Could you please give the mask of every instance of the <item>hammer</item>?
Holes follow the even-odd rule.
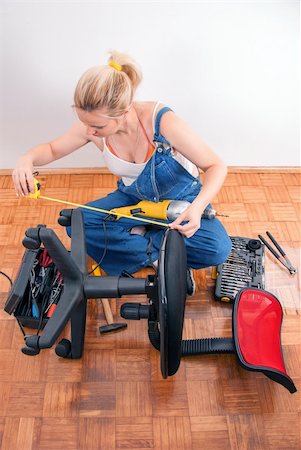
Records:
[[[107,298],[103,298],[101,299],[104,312],[107,323],[107,325],[101,326],[99,328],[100,333],[106,333],[123,329],[127,327],[127,323],[114,323],[114,321],[112,313],[109,302]]]
[[[107,298],[101,298],[101,300],[105,317],[106,321],[107,321],[107,325],[100,326],[99,329],[100,333],[106,333],[119,330],[122,329],[127,328],[127,324],[125,323],[114,323],[113,315],[111,309],[109,302]],[[92,265],[93,272],[95,276],[102,276],[100,267],[95,265]]]

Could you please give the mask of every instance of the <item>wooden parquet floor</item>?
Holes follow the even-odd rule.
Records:
[[[146,321],[128,321],[128,328],[115,334],[99,335],[98,326],[105,324],[101,302],[89,299],[84,356],[79,360],[67,360],[57,357],[53,349],[45,350],[35,357],[22,355],[23,338],[15,319],[2,311],[10,284],[0,275],[0,450],[109,450],[114,449],[229,450],[300,450],[299,392],[292,394],[260,373],[248,372],[239,367],[235,355],[213,355],[183,358],[178,374],[166,380],[161,378],[158,352],[152,348],[147,336]],[[229,173],[223,188],[213,202],[218,212],[231,216],[222,220],[231,236],[255,237],[269,230],[286,250],[293,263],[300,269],[300,214],[300,173],[251,172]],[[0,270],[15,278],[24,249],[21,243],[26,228],[42,223],[54,229],[68,249],[71,244],[63,229],[57,223],[57,218],[62,206],[42,200],[16,199],[10,176],[0,176]],[[266,252],[266,288],[277,296],[283,305],[282,346],[288,372],[300,391],[300,274],[293,277]],[[186,308],[184,338],[231,336],[231,305],[214,301],[211,269],[196,271],[198,289],[194,297],[188,299]],[[44,195],[82,203],[105,195],[114,188],[116,180],[113,175],[91,174],[69,174],[39,175]],[[134,298],[124,297],[111,302],[115,320],[122,321],[118,314],[120,304]],[[146,297],[140,296],[139,301],[144,301]]]

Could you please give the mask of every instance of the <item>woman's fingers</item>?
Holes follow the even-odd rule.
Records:
[[[19,176],[19,181],[23,196],[24,195],[28,195],[29,191],[29,185],[28,187],[27,177],[25,172],[21,172]]]
[[[180,215],[174,222],[170,224],[170,228],[175,229],[176,229],[184,235],[189,238],[189,237],[193,236],[200,226],[200,222],[194,219],[189,220],[189,219],[190,218],[185,215]],[[181,225],[181,223],[186,221],[188,222],[183,225]]]
[[[186,227],[184,226],[181,231],[180,229],[179,231],[187,237],[189,238],[189,237],[193,236],[198,229],[199,229],[199,224],[198,226],[194,225],[191,225]]]
[[[181,227],[181,223],[185,220],[183,214],[181,214],[178,218],[169,225],[171,228],[180,229],[177,227]]]
[[[12,176],[15,189],[16,195],[19,196],[19,191],[18,187],[17,178],[15,171],[13,171]]]
[[[28,193],[33,193],[34,191],[34,178],[31,170],[27,170],[26,173],[27,186],[29,190]]]
[[[18,172],[16,173],[15,173],[13,178],[15,186],[15,188],[17,196],[21,196],[24,195],[22,184],[22,177],[20,177],[20,173]]]
[[[19,169],[14,171],[12,177],[13,175],[13,180],[15,188],[16,194],[18,196],[23,195],[21,196],[27,195],[31,192],[34,192],[33,176],[30,170]]]

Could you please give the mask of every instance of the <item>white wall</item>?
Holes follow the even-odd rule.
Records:
[[[71,110],[73,91],[78,78],[88,67],[106,62],[108,49],[116,49],[131,53],[143,67],[144,79],[137,98],[152,100],[160,99],[191,124],[228,165],[243,166],[299,166],[299,87],[298,83],[299,1],[208,1],[154,2],[150,1],[88,2],[71,2],[67,0],[47,2],[3,1],[1,8],[2,33],[1,64],[1,117],[0,168],[13,168],[20,155],[32,146],[51,139],[63,133],[75,119]],[[54,163],[52,167],[94,167],[104,165],[99,152],[90,145],[70,156]]]

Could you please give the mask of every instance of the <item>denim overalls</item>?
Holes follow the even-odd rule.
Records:
[[[192,202],[200,191],[201,187],[199,177],[194,177],[179,163],[172,156],[173,151],[170,144],[160,133],[160,122],[163,114],[171,108],[164,107],[158,113],[156,119],[154,141],[157,145],[156,150],[137,179],[127,187],[120,178],[117,184],[117,190],[105,197],[91,202],[86,205],[108,210],[122,206],[133,205],[142,200],[147,200],[157,202],[167,199],[185,200]],[[138,225],[145,225],[143,221],[131,220],[123,217],[117,221],[105,220],[106,215],[91,211],[83,210],[87,250],[88,255],[98,263],[102,257],[106,246],[106,253],[100,265],[108,275],[119,275],[123,270],[133,273],[157,260],[161,242],[165,229],[158,226],[146,226],[147,230],[144,236],[129,233],[131,228]],[[187,251],[187,266],[193,268],[201,268],[221,264],[227,257],[231,249],[231,241],[220,221],[216,218],[211,220],[202,219],[200,229],[190,238],[184,238]],[[67,232],[70,236],[71,229],[67,226]],[[105,229],[103,225],[105,221]]]

